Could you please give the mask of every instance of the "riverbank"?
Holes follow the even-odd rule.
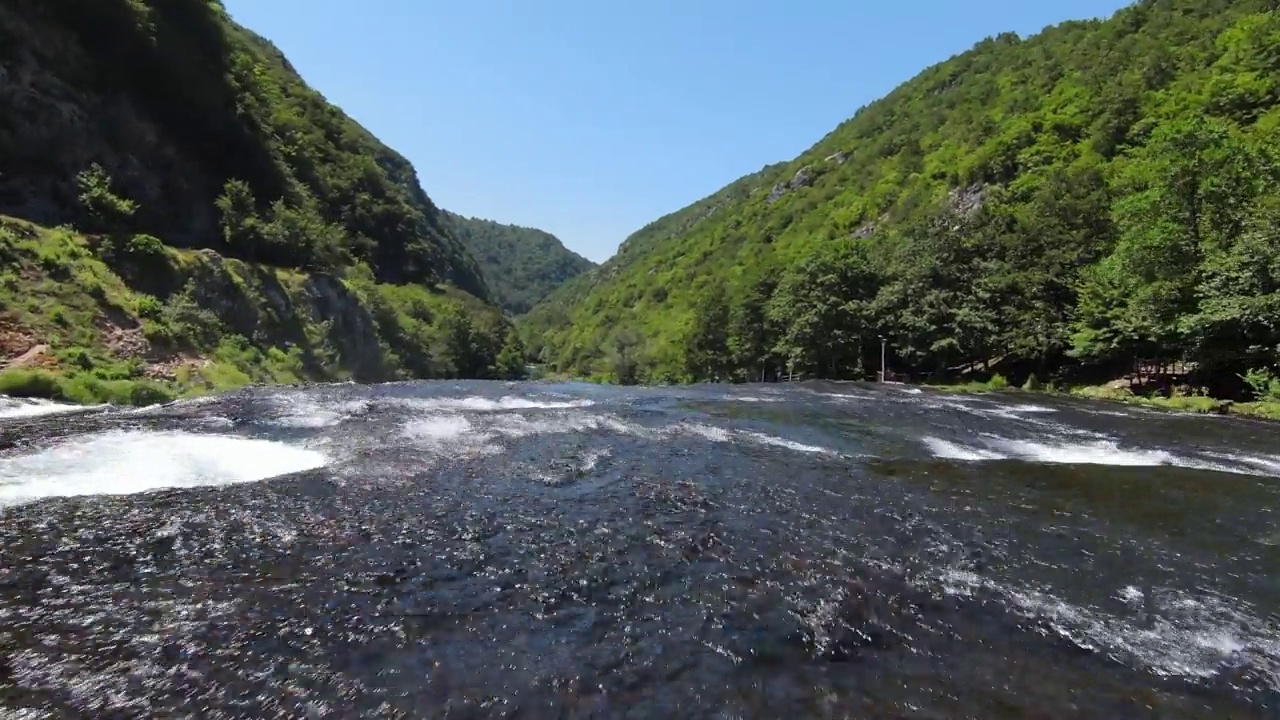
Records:
[[[196,388],[174,388],[170,384],[140,379],[127,379],[105,380],[89,373],[65,375],[45,370],[12,369],[0,372],[0,396],[14,398],[48,400],[88,405],[106,404],[136,406],[144,406],[172,401],[180,396],[199,394]]]
[[[87,404],[148,405],[183,397],[221,392],[249,385],[352,381],[370,382],[483,373],[485,368],[505,368],[522,355],[518,348],[507,349],[509,323],[498,310],[451,286],[393,285],[377,282],[367,266],[308,272],[227,258],[209,250],[178,249],[147,235],[88,236],[66,228],[47,228],[0,214],[0,395]]]
[[[961,383],[920,385],[938,391],[956,393],[974,393],[1009,392],[1063,396],[1141,406],[1173,412],[1196,414],[1224,414],[1280,421],[1280,401],[1270,400],[1238,402],[1201,395],[1188,395],[1177,393],[1167,396],[1137,394],[1127,388],[1104,385],[1086,385],[1061,388],[1053,386],[1025,386],[1020,388],[1012,386],[1001,376],[997,375],[987,382],[972,381]]]

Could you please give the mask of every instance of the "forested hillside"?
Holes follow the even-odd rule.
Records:
[[[529,314],[521,329],[531,351],[557,370],[629,382],[768,377],[787,370],[810,376],[855,378],[877,371],[882,335],[894,370],[937,375],[975,367],[997,369],[1017,378],[1120,375],[1137,359],[1187,360],[1204,382],[1227,384],[1245,374],[1264,392],[1280,346],[1280,15],[1273,0],[1143,0],[1104,21],[1066,22],[1027,39],[1001,34],[925,71],[865,108],[790,163],[772,166],[638,232],[604,266],[569,283]]]
[[[541,230],[463,216],[445,211],[445,217],[462,244],[478,261],[482,275],[495,301],[508,312],[518,316],[525,313],[548,294],[566,281],[594,267],[594,263],[567,249],[556,236]]]
[[[130,384],[149,384],[146,396],[255,381],[509,376],[523,372],[523,351],[501,311],[492,304],[478,265],[421,187],[413,167],[305,84],[276,47],[231,20],[219,0],[12,0],[0,4],[0,324],[0,391],[63,395],[81,400],[128,396]]]

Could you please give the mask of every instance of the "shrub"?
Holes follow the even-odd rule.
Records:
[[[95,362],[87,349],[79,347],[73,347],[58,353],[59,360],[73,365],[81,370],[92,370],[95,366]]]
[[[138,315],[143,318],[155,320],[161,317],[163,306],[159,299],[151,295],[143,294],[138,297],[136,303],[136,310]]]
[[[152,235],[139,234],[131,236],[126,245],[126,252],[131,256],[138,259],[149,258],[159,258],[165,256],[165,247],[162,241]]]
[[[1240,376],[1250,388],[1258,400],[1280,400],[1280,381],[1270,369],[1257,367]]]
[[[60,377],[48,372],[39,370],[11,369],[0,373],[0,394],[22,398],[48,398],[59,399],[63,397]]]
[[[121,229],[131,220],[137,209],[136,203],[115,194],[111,187],[111,178],[99,164],[95,163],[77,176],[76,181],[80,194],[78,198],[90,224],[90,229],[95,232],[113,232]]]
[[[992,375],[987,384],[988,389],[993,390],[1000,390],[1007,389],[1010,385],[1007,379],[1003,376],[997,373]]]
[[[120,391],[115,397],[120,400],[122,404],[128,404],[136,406],[144,406],[164,403],[172,401],[176,396],[167,388],[155,382],[142,380],[134,381],[120,381],[128,386],[120,386]]]
[[[171,296],[163,305],[160,311],[156,327],[149,327],[147,331],[150,338],[153,331],[157,341],[166,336],[176,344],[195,349],[215,347],[224,333],[223,323],[214,312],[199,305],[194,297],[194,283],[189,280],[182,292]]]

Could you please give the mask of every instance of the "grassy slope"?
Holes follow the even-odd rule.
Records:
[[[307,85],[277,47],[231,20],[218,0],[15,0],[0,7],[0,57],[11,70],[0,83],[0,98],[7,106],[0,129],[0,212],[52,226],[68,223],[83,227],[84,215],[75,202],[74,176],[95,161],[105,168],[119,194],[140,204],[127,229],[154,235],[175,246],[212,248],[225,255],[295,267],[313,267],[322,251],[346,253],[369,265],[381,281],[450,283],[482,298],[488,294],[474,259],[448,231],[442,214],[422,189],[411,164]],[[277,201],[294,216],[289,220],[338,225],[337,248],[316,248],[316,233],[230,238],[218,228],[214,202],[229,180],[244,181],[263,220],[274,214]]]
[[[420,186],[413,166],[309,87],[272,43],[233,22],[218,0],[16,0],[0,7],[0,59],[8,70],[0,81],[0,287],[0,391],[84,401],[145,402],[174,395],[219,390],[251,382],[510,376],[523,363],[519,344],[507,342],[509,323],[489,297],[477,264]]]
[[[85,236],[68,229],[49,229],[11,218],[0,218],[0,348],[12,359],[26,354],[25,360],[0,372],[0,394],[48,397],[78,402],[151,403],[178,396],[223,390],[250,383],[288,383],[312,380],[386,380],[448,372],[429,365],[439,352],[440,320],[452,307],[461,310],[478,325],[498,327],[504,322],[496,309],[458,290],[430,291],[421,286],[378,284],[366,268],[354,268],[340,277],[310,274],[227,259],[209,251],[178,250],[148,239],[123,243]],[[315,299],[322,288],[339,303],[326,309]]]

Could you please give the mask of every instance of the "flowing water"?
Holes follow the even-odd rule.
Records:
[[[953,397],[897,386],[813,384],[627,389],[578,384],[430,383],[253,390],[139,410],[81,409],[0,399],[0,715],[8,717],[167,717],[1090,718],[1278,718],[1280,709],[1280,426],[1229,418],[1178,416],[1108,405],[1012,396]]]

